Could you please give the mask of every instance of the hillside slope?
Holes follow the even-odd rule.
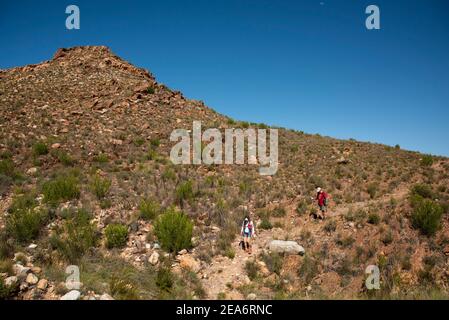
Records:
[[[39,64],[0,71],[0,224],[1,228],[0,267],[3,297],[26,299],[56,299],[68,291],[64,282],[66,265],[80,265],[82,298],[100,298],[99,294],[107,293],[118,299],[191,298],[290,298],[443,297],[448,295],[448,277],[449,233],[447,216],[449,196],[449,160],[442,157],[431,157],[378,144],[340,140],[279,128],[279,170],[275,176],[262,177],[255,165],[173,165],[168,156],[173,143],[169,139],[172,130],[180,128],[191,130],[193,120],[201,120],[204,128],[267,128],[265,124],[240,122],[219,114],[199,101],[191,100],[159,83],[148,71],[137,68],[116,56],[107,47],[78,47],[58,50],[53,59]],[[186,213],[194,223],[192,248],[179,254],[171,254],[160,248],[154,227],[157,216],[172,206]],[[240,222],[247,213],[258,223],[259,234],[251,257],[238,248]],[[266,251],[265,243],[273,239],[295,240],[306,249],[305,256],[280,256]],[[331,196],[329,216],[325,221],[314,218],[315,205],[311,199],[317,186],[322,186]],[[426,233],[411,216],[422,205],[421,201],[430,203],[425,215],[436,208],[435,229]],[[372,263],[381,268],[382,289],[374,294],[364,290],[365,268]],[[107,241],[107,225],[124,225],[129,235],[115,247]],[[87,225],[78,217],[88,213],[89,221]]]

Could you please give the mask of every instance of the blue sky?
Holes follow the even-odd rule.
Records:
[[[0,53],[0,69],[40,62],[51,58],[57,48],[81,45],[107,45],[117,54],[136,65],[150,70],[160,82],[181,91],[188,97],[202,100],[217,111],[237,119],[271,124],[344,139],[351,138],[394,145],[399,144],[406,149],[449,156],[449,0],[308,0],[284,1],[264,0],[106,1],[0,1],[0,27],[2,46]],[[365,8],[371,4],[379,5],[381,12],[381,30],[370,31],[365,28]],[[65,7],[71,4],[79,5],[81,12],[81,30],[65,29]]]

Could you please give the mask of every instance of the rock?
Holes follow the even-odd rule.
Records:
[[[293,241],[272,240],[268,245],[269,250],[273,252],[283,253],[290,254],[295,254],[304,255],[305,251],[303,247],[298,244],[297,242]]]
[[[101,295],[99,299],[102,300],[115,300],[113,297],[106,293],[105,293]]]
[[[37,248],[37,245],[35,244],[31,244],[28,246],[29,247],[27,248],[32,250]]]
[[[4,280],[4,282],[7,287],[11,287],[16,285],[18,281],[18,278],[16,276],[12,276],[7,278]]]
[[[350,160],[347,159],[343,157],[342,157],[338,159],[337,162],[339,164],[346,164],[350,163]]]
[[[29,285],[35,285],[37,284],[39,280],[38,277],[31,273],[30,272],[27,276],[26,281]]]
[[[27,267],[25,267],[20,264],[14,264],[13,267],[13,272],[14,272],[16,276],[20,276],[25,277],[30,271],[31,273],[31,269]]]
[[[47,289],[48,285],[48,280],[44,279],[41,279],[37,284],[37,289],[44,291]]]
[[[200,263],[191,256],[189,255],[184,255],[180,257],[179,258],[179,263],[181,268],[190,270],[196,273],[200,271],[201,267]]]
[[[58,149],[62,146],[61,145],[60,143],[55,143],[51,145],[51,148],[54,149]]]
[[[180,255],[182,255],[187,254],[187,250],[185,249],[183,249],[177,253]]]
[[[159,253],[155,252],[154,251],[148,259],[148,262],[153,265],[156,265],[159,261]]]
[[[123,145],[123,141],[118,139],[111,139],[111,144],[118,146]]]
[[[79,300],[81,296],[81,293],[77,290],[72,290],[60,298],[60,300]]]
[[[161,249],[160,245],[158,243],[154,243],[153,248],[154,250]]]
[[[193,247],[197,247],[199,245],[199,241],[197,237],[193,237],[192,236],[191,241]]]
[[[28,175],[35,175],[37,172],[37,168],[33,167],[29,169],[26,171],[27,176]]]
[[[257,296],[255,295],[257,294],[252,293],[248,294],[247,299],[248,300],[256,300]]]

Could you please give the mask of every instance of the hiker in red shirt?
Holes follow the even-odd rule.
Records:
[[[319,186],[316,191],[317,191],[316,199],[322,215],[322,219],[324,219],[327,211],[328,197],[328,196]]]

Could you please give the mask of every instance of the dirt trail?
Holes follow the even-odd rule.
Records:
[[[391,198],[395,198],[397,200],[401,199],[407,196],[409,189],[406,185],[401,185],[394,192],[390,194],[386,194],[381,197],[377,199],[357,202],[345,204],[344,205],[330,206],[330,212],[329,216],[332,217],[339,216],[347,213],[349,209],[357,210],[358,209],[369,206],[370,204],[379,203],[384,203],[390,201]]]
[[[248,260],[253,259],[259,255],[266,244],[272,237],[272,230],[260,230],[257,235],[257,237],[253,240],[252,253],[248,254],[238,247],[241,237],[237,237],[232,246],[236,252],[235,256],[232,260],[227,257],[219,256],[214,257],[206,273],[207,277],[206,279],[202,279],[203,286],[206,291],[208,299],[216,299],[220,292],[221,293],[226,292],[226,299],[243,299],[244,297],[236,290],[232,286],[239,286],[248,282],[249,280],[245,271],[245,265]]]
[[[216,299],[220,293],[226,293],[225,299],[246,299],[236,288],[241,285],[250,283],[245,271],[245,265],[248,260],[259,256],[263,249],[271,239],[279,239],[282,233],[278,229],[264,230],[258,229],[257,237],[253,241],[253,249],[251,255],[243,251],[238,245],[242,237],[237,237],[232,245],[236,253],[234,259],[221,256],[215,256],[210,265],[203,273],[206,277],[201,280],[208,299]],[[284,219],[285,226],[289,223],[288,233],[291,235],[299,235],[301,230],[305,228],[313,233],[317,232],[322,228],[322,224],[312,223],[313,218],[307,217],[298,217],[296,210],[296,205],[299,198],[297,198],[284,203],[287,214]],[[337,217],[347,213],[350,208],[355,210],[369,205],[373,203],[386,202],[393,198],[400,199],[406,196],[409,190],[404,186],[399,186],[394,193],[385,195],[377,199],[336,206],[331,206],[329,217]],[[319,241],[328,241],[327,237],[323,236]]]

